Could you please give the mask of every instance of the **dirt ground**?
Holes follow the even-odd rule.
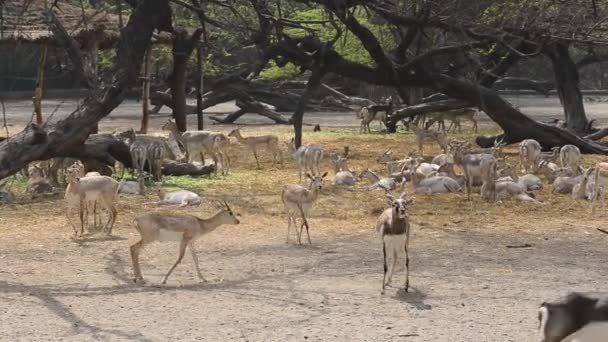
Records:
[[[547,187],[537,196],[544,206],[528,205],[510,201],[497,204],[482,203],[477,197],[469,204],[464,194],[427,195],[416,194],[410,215],[412,223],[410,294],[393,287],[380,296],[382,273],[381,243],[373,230],[374,220],[385,205],[384,194],[339,188],[327,183],[310,219],[313,247],[285,244],[286,220],[279,196],[283,184],[298,182],[296,166],[290,159],[283,167],[271,166],[267,155],[263,156],[263,170],[256,169],[253,157],[235,145],[230,150],[234,171],[228,176],[201,179],[166,177],[165,188],[186,188],[200,193],[204,203],[198,208],[157,207],[154,196],[121,196],[118,203],[119,215],[111,240],[96,234],[77,241],[70,238],[72,230],[65,217],[62,198],[31,200],[22,193],[22,184],[15,182],[18,203],[0,209],[0,340],[137,341],[193,340],[227,341],[536,341],[537,307],[544,300],[569,290],[603,291],[608,280],[606,258],[608,237],[595,229],[606,225],[605,209],[592,217],[588,204],[575,202],[567,196],[553,195]],[[240,215],[241,225],[220,227],[197,242],[203,272],[210,282],[200,284],[189,254],[163,287],[158,284],[177,257],[177,244],[153,244],[142,253],[141,264],[148,286],[134,285],[128,247],[138,239],[131,223],[136,216],[153,211],[185,212],[205,217],[216,211],[215,202],[225,198]],[[391,146],[400,156],[414,149],[412,135],[353,134],[357,130],[338,128],[357,125],[351,115],[307,115],[309,121],[323,120],[323,133],[306,132],[305,140],[321,143],[328,154],[348,144],[353,152],[349,165],[354,169],[368,167],[379,172],[384,168],[373,161],[380,152]],[[99,126],[105,131],[138,126],[138,106],[130,101]],[[14,131],[29,119],[28,102],[7,103]],[[290,129],[260,125],[244,128],[243,135],[273,132],[286,142]],[[551,116],[556,104],[538,101],[538,115]],[[393,281],[395,287],[403,283],[404,277],[400,270]],[[155,118],[151,126],[158,128],[166,116]],[[594,113],[608,114],[608,109],[599,104]],[[456,137],[472,140],[472,133]],[[584,157],[587,164],[600,157]],[[231,126],[213,128],[227,132]],[[486,133],[496,129],[485,124]],[[326,157],[324,169],[331,169]],[[529,244],[527,248],[507,248]]]

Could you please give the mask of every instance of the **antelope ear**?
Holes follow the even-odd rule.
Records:
[[[414,201],[414,199],[413,198],[409,198],[405,201],[406,205],[412,204]]]
[[[321,177],[321,178],[325,178],[327,176],[328,172],[325,172]]]
[[[312,175],[311,177],[310,173],[307,173],[306,176],[308,178],[312,180],[313,180]]]

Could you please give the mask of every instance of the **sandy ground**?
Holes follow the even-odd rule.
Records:
[[[234,146],[231,151],[235,164],[233,174],[195,183],[189,188],[202,194],[204,204],[199,208],[159,208],[151,203],[155,197],[122,196],[119,201],[119,215],[112,240],[95,235],[77,241],[70,239],[71,232],[59,198],[32,201],[20,192],[17,204],[0,207],[0,337],[2,341],[49,340],[82,341],[164,340],[256,341],[535,341],[537,307],[543,300],[568,290],[603,291],[608,279],[608,266],[605,262],[608,238],[594,229],[605,226],[605,210],[591,217],[588,205],[544,190],[539,196],[544,206],[530,206],[510,201],[495,205],[475,201],[470,205],[463,194],[436,196],[417,195],[410,216],[414,227],[411,248],[411,293],[390,287],[384,296],[379,295],[382,275],[381,246],[372,229],[377,213],[385,206],[381,192],[360,192],[326,186],[311,219],[313,247],[302,247],[285,243],[286,219],[279,201],[280,185],[298,181],[294,163],[272,168],[264,156],[265,170],[257,170],[251,157]],[[141,254],[142,269],[149,286],[133,285],[128,246],[137,240],[132,218],[150,211],[188,212],[205,217],[216,211],[214,201],[225,197],[240,215],[241,225],[222,227],[197,242],[202,268],[209,282],[199,283],[189,254],[175,271],[166,286],[157,286],[177,256],[177,244],[153,244]],[[315,135],[307,133],[306,140],[321,142],[329,152],[348,144],[354,152],[350,166],[357,169],[367,166],[383,170],[372,162],[377,152],[390,145],[401,155],[412,149],[412,136],[354,135],[339,130]],[[102,131],[137,125],[137,104],[128,102],[101,124]],[[325,126],[353,126],[352,116],[310,116],[309,121],[324,120]],[[20,117],[29,116],[27,103],[8,103],[15,129],[19,127],[15,108],[22,108]],[[244,135],[272,131],[264,126],[245,128]],[[539,115],[551,115],[552,106],[540,100]],[[287,128],[272,128],[284,141],[290,135]],[[403,283],[403,272],[396,273],[395,286]],[[178,180],[168,179],[164,185],[174,188]],[[157,127],[165,118],[154,119],[153,127]],[[530,248],[506,248],[528,244]]]

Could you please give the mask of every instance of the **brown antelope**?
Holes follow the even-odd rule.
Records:
[[[395,197],[389,193],[386,195],[389,203],[390,208],[386,209],[378,218],[376,222],[376,231],[382,239],[383,263],[384,274],[382,284],[381,294],[384,294],[386,286],[390,284],[399,256],[403,259],[405,268],[406,278],[404,285],[405,292],[409,291],[409,244],[411,228],[407,214],[408,206],[413,202],[412,198],[406,200],[405,191],[399,197]],[[393,258],[389,268],[388,266],[388,260],[387,256]]]
[[[277,136],[273,135],[256,136],[244,137],[241,135],[240,128],[236,128],[227,135],[230,137],[235,137],[238,142],[248,147],[252,152],[255,158],[258,169],[260,165],[257,153],[258,149],[265,150],[271,153],[273,160],[273,164],[278,161],[281,165],[283,163],[282,156],[279,146],[279,140]]]
[[[309,233],[309,227],[307,221],[307,217],[323,186],[323,180],[327,175],[327,171],[323,175],[314,177],[309,174],[306,175],[311,182],[309,189],[297,184],[286,185],[282,191],[281,198],[288,216],[288,222],[286,243],[289,243],[290,233],[292,221],[296,229],[297,238],[298,244],[301,244],[301,238],[303,227],[306,227],[307,236],[309,244],[312,244]],[[302,219],[302,224],[298,230],[296,219],[299,215]]]
[[[135,219],[135,227],[141,237],[139,241],[130,247],[130,251],[135,277],[133,282],[140,283],[144,283],[139,263],[139,255],[142,249],[147,245],[156,241],[162,242],[169,241],[180,241],[180,246],[178,259],[163,278],[162,283],[166,284],[168,278],[172,272],[182,260],[185,254],[186,248],[190,247],[197,274],[201,281],[206,281],[200,270],[199,263],[194,244],[197,239],[206,234],[211,232],[220,226],[226,224],[239,224],[240,222],[227,203],[224,201],[225,208],[208,219],[202,219],[195,216],[188,215],[153,213],[146,214]]]

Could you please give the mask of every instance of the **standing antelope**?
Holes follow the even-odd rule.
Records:
[[[194,242],[203,235],[211,232],[221,225],[228,224],[239,224],[240,222],[226,202],[224,201],[225,208],[208,219],[202,219],[195,216],[174,214],[168,214],[152,213],[141,216],[135,219],[135,227],[142,238],[130,247],[130,252],[135,276],[134,282],[144,283],[139,263],[139,255],[142,249],[147,245],[156,241],[162,242],[167,241],[180,241],[180,247],[178,259],[170,269],[163,279],[161,283],[166,284],[168,278],[177,265],[181,262],[184,256],[186,248],[189,246],[191,251],[198,277],[203,281],[206,281],[200,270],[198,258],[195,251]]]
[[[405,192],[403,192],[397,199],[389,193],[386,195],[389,202],[390,208],[386,209],[378,218],[376,224],[376,231],[381,236],[382,242],[384,273],[381,294],[384,294],[386,285],[390,284],[396,264],[400,256],[404,259],[406,278],[404,286],[405,292],[408,292],[409,286],[409,248],[410,226],[407,214],[407,208],[414,200],[405,198]],[[392,257],[392,262],[389,269],[388,266],[387,254]]]
[[[299,171],[299,182],[302,182],[302,173],[310,172],[313,175],[320,175],[320,164],[324,155],[324,151],[321,145],[312,143],[310,144],[302,144],[296,151],[295,146],[295,139],[292,138],[289,143],[285,142],[289,152],[297,162]]]
[[[529,173],[533,173],[536,169],[539,159],[541,155],[541,146],[536,140],[532,139],[525,139],[519,144],[520,160],[521,164],[524,168],[526,174]]]
[[[307,217],[323,186],[323,180],[327,175],[327,171],[323,175],[314,177],[309,174],[305,175],[311,180],[310,188],[309,189],[297,184],[286,185],[282,191],[281,198],[288,216],[288,222],[286,243],[289,243],[290,233],[292,222],[296,228],[296,233],[298,238],[298,244],[301,244],[301,233],[305,225],[309,244],[312,244],[309,233],[309,228],[306,217]],[[302,223],[298,231],[296,217],[301,215]]]
[[[87,203],[98,202],[105,206],[109,213],[109,217],[107,222],[103,228],[107,235],[111,235],[113,226],[117,216],[117,211],[114,203],[118,193],[119,183],[111,177],[103,176],[97,176],[81,177],[83,172],[81,166],[70,167],[70,178],[65,197],[68,207],[73,207],[77,200],[79,204],[79,214],[81,226],[80,235],[75,227],[72,223],[76,236],[82,236],[84,232],[84,214]]]
[[[236,128],[227,135],[230,137],[235,137],[238,142],[250,148],[255,158],[258,169],[260,165],[258,158],[257,151],[260,147],[262,150],[267,149],[272,155],[273,160],[273,164],[278,160],[281,165],[283,163],[282,156],[279,146],[279,141],[278,137],[274,135],[254,136],[248,137],[244,137],[241,135],[240,128]]]
[[[416,136],[416,141],[420,155],[423,156],[423,145],[435,142],[440,146],[444,153],[447,153],[448,145],[447,139],[447,135],[444,131],[437,132],[419,128],[415,126],[410,127],[414,132]]]
[[[230,159],[225,151],[230,139],[222,133],[209,131],[192,131],[180,132],[177,127],[174,119],[170,119],[162,126],[162,130],[170,131],[176,138],[180,142],[184,145],[186,152],[186,160],[190,163],[198,153],[203,164],[205,163],[204,158],[204,153],[206,152],[212,155],[214,162],[216,175],[220,164],[224,175],[228,174],[230,165]]]

